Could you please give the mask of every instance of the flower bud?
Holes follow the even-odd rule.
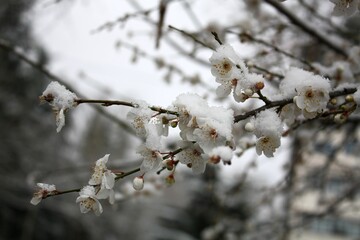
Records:
[[[139,191],[143,189],[144,185],[144,180],[143,176],[137,176],[139,177],[135,177],[133,181],[133,188],[137,191]]]
[[[169,122],[169,121],[165,116],[163,117],[162,118],[162,124],[168,124]]]
[[[214,155],[209,158],[209,162],[213,164],[218,164],[219,163],[221,159],[219,155]]]
[[[332,98],[330,101],[330,104],[335,105],[337,104],[337,99],[336,98]]]
[[[172,128],[176,128],[178,124],[178,122],[176,121],[172,121],[171,120],[170,125]]]
[[[245,130],[249,132],[253,132],[255,129],[255,127],[253,123],[252,122],[248,122],[247,124],[246,122],[244,129],[245,127]]]
[[[244,91],[245,95],[250,96],[252,96],[254,92],[253,91],[252,89],[247,89]]]
[[[255,84],[255,88],[258,90],[260,90],[264,88],[264,82],[258,82]]]
[[[334,122],[339,124],[344,123],[347,119],[347,118],[344,114],[338,113],[340,114],[336,114],[334,117]]]
[[[347,95],[345,98],[346,102],[354,102],[354,98],[353,95]]]
[[[162,163],[165,168],[166,166],[166,169],[170,171],[173,170],[174,166],[174,161],[172,160],[163,160]]]
[[[175,179],[173,174],[170,174],[169,176],[165,178],[165,183],[169,186],[173,185],[175,183]]]

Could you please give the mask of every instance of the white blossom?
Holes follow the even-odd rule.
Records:
[[[233,90],[233,96],[236,102],[240,102],[244,101],[250,97],[258,90],[257,87],[261,85],[263,86],[264,78],[260,75],[249,72],[244,62],[237,54],[231,46],[227,44],[218,47],[211,57],[210,62],[212,65],[211,72],[216,78],[216,82],[221,83],[216,90],[217,96],[221,97],[225,97],[230,94],[231,90]]]
[[[40,189],[36,192],[34,193],[33,197],[30,202],[31,204],[36,205],[40,203],[42,199],[55,193],[56,193],[56,189],[55,185],[52,185],[44,183],[37,183],[37,185]]]
[[[277,135],[265,135],[267,136],[262,136],[256,140],[256,151],[258,155],[261,155],[262,153],[263,152],[265,156],[269,157],[273,157],[274,156],[273,154],[280,145],[280,137]]]
[[[106,164],[108,162],[109,154],[107,154],[103,157],[96,161],[96,164],[94,168],[94,172],[91,177],[88,183],[88,184],[93,185],[100,185],[100,189],[98,190],[97,197],[99,199],[104,199],[109,198],[109,201],[111,204],[114,203],[114,194],[115,194],[113,189],[115,182],[116,175],[114,173],[107,169]]]
[[[231,141],[233,137],[232,134],[232,128],[234,119],[232,110],[219,107],[210,107],[204,99],[195,94],[182,94],[177,97],[175,102],[173,103],[176,109],[179,113],[179,121],[180,135],[184,141],[196,141],[205,152],[209,152],[213,148],[218,146],[225,145],[227,141]]]
[[[146,127],[149,123],[150,120],[154,114],[154,113],[155,112],[150,109],[148,104],[144,101],[140,101],[136,102],[137,106],[130,110],[127,115],[127,119],[129,119],[130,120],[132,125],[135,129],[137,135],[141,137],[146,137],[147,132],[146,131]]]
[[[203,156],[203,151],[198,144],[194,144],[190,142],[184,142],[185,145],[183,150],[175,156],[180,163],[190,166],[194,174],[200,174],[204,172],[206,167],[206,161]]]
[[[60,84],[56,81],[54,81],[49,84],[40,97],[41,101],[45,101],[49,103],[53,108],[56,114],[56,123],[57,127],[56,132],[60,132],[62,128],[65,124],[65,112],[69,109],[73,108],[76,104],[75,101],[77,97],[74,93],[68,90],[64,86]]]
[[[295,120],[302,112],[294,103],[291,103],[286,105],[281,108],[280,116],[283,121],[289,126],[293,124]]]
[[[205,123],[200,124],[199,127],[194,130],[193,135],[193,139],[188,139],[196,141],[205,152],[209,152],[214,148],[226,144],[227,139],[219,130],[221,127],[218,122],[213,120],[214,119],[206,119]]]
[[[209,60],[211,64],[211,73],[217,78],[229,78],[232,74],[240,60],[240,59],[237,55],[232,47],[228,44],[224,44],[224,45],[219,46],[216,50],[212,55]]]
[[[103,211],[103,209],[96,195],[96,192],[95,187],[91,186],[86,186],[81,189],[79,194],[80,196],[76,199],[76,203],[80,203],[80,209],[81,213],[86,213],[92,210],[95,214],[97,216],[99,216]]]
[[[330,98],[329,93],[331,89],[329,80],[322,77],[301,69],[293,67],[289,69],[280,85],[280,90],[283,97],[294,98],[294,102],[298,108],[302,110],[304,117],[309,118],[316,116],[316,114],[325,110],[328,102]]]
[[[145,172],[157,169],[161,163],[163,159],[162,156],[158,150],[151,149],[149,148],[144,145],[140,145],[137,150],[137,153],[141,155],[143,158],[142,165],[141,163],[140,170],[144,172]]]
[[[296,106],[300,108],[298,109],[306,110],[308,113],[319,112],[323,111],[325,109],[330,98],[329,93],[330,86],[329,84],[328,88],[318,89],[313,86],[307,86],[300,89],[298,89],[298,95],[295,99]]]
[[[252,120],[255,128],[254,133],[258,139],[257,138],[256,145],[256,151],[258,155],[263,154],[268,157],[273,157],[273,154],[278,147],[280,146],[280,142],[281,136],[283,129],[283,124],[277,113],[272,109],[268,109],[263,111],[256,115],[255,119]]]

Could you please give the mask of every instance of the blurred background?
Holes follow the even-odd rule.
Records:
[[[151,104],[166,107],[182,92],[196,92],[215,105],[231,106],[238,115],[259,105],[255,100],[241,105],[229,99],[218,99],[215,94],[217,84],[210,72],[209,58],[216,43],[210,32],[215,30],[223,42],[230,42],[244,59],[253,66],[250,70],[265,75],[268,81],[267,97],[275,93],[285,69],[290,66],[307,67],[299,58],[322,64],[334,87],[344,83],[358,83],[360,70],[360,51],[351,47],[360,46],[360,24],[359,11],[351,17],[331,18],[333,4],[328,1],[302,0],[285,2],[282,6],[327,39],[322,40],[304,30],[280,9],[275,1],[248,0],[244,1],[226,0],[220,4],[215,0],[126,1],[64,0],[1,0],[0,6],[0,176],[2,180],[0,204],[0,239],[203,239],[207,240],[236,239],[360,239],[360,200],[359,118],[355,115],[342,124],[335,124],[332,119],[311,122],[298,128],[282,140],[282,146],[272,159],[257,156],[252,146],[253,138],[242,129],[246,121],[235,124],[237,150],[231,166],[208,165],[204,175],[195,175],[185,166],[177,171],[175,184],[169,188],[164,182],[165,175],[146,176],[146,189],[136,193],[131,186],[132,175],[116,183],[116,201],[113,206],[103,201],[104,213],[99,217],[90,214],[81,214],[75,200],[78,194],[74,193],[45,199],[37,207],[29,204],[38,182],[54,184],[61,190],[81,187],[87,183],[96,160],[110,152],[109,169],[127,171],[137,167],[141,161],[135,150],[141,141],[133,133],[126,119],[127,109],[123,107],[95,108],[91,106],[79,106],[67,114],[66,125],[60,133],[56,134],[55,117],[49,106],[39,104],[39,97],[52,79],[53,74],[80,96],[95,99],[145,100]],[[173,132],[167,142],[168,149],[175,149],[179,132]],[[347,55],[329,46],[329,42],[339,46]],[[296,57],[292,58],[271,46],[276,46]],[[171,29],[168,25],[184,30],[187,34]]]

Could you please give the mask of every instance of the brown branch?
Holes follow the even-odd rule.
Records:
[[[32,60],[24,54],[24,52],[20,50],[20,48],[14,46],[7,41],[3,39],[0,38],[0,48],[15,55],[21,60],[25,62],[35,69],[42,73],[42,74],[50,79],[58,82],[63,85],[68,89],[73,92],[75,92],[71,86],[64,81],[64,80],[53,74],[43,66],[43,64],[35,62],[36,61]],[[109,119],[110,120],[116,123],[127,132],[133,135],[136,135],[134,130],[125,122],[117,118],[111,114],[107,112],[102,108],[98,106],[93,105],[93,108],[98,112]],[[77,95],[79,96],[78,92]]]
[[[153,9],[144,10],[129,14],[125,14],[124,16],[120,17],[113,21],[103,24],[90,32],[92,34],[108,29],[106,30],[110,30],[113,28],[118,24],[126,22],[128,19],[140,16],[146,16],[153,11],[157,10],[157,8],[153,8]]]
[[[61,195],[69,193],[78,192],[80,192],[82,188],[74,188],[76,189],[72,189],[61,191],[57,190],[49,194],[42,198],[45,199],[49,197]],[[125,177],[133,174],[140,171],[140,168],[137,168],[130,171],[123,173],[117,174],[115,180],[121,179]],[[93,185],[95,187],[100,185]]]
[[[160,42],[162,35],[162,31],[165,19],[165,16],[167,8],[168,1],[166,0],[161,0],[159,4],[159,19],[157,25],[156,43],[156,48],[159,48],[160,44]]]
[[[234,121],[235,123],[248,118],[255,115],[264,110],[276,107],[282,107],[293,102],[293,101],[292,97],[291,99],[287,99],[276,101],[271,101],[267,104],[255,109],[240,115],[238,115],[234,117]],[[350,94],[354,93],[358,90],[355,88],[345,88],[341,90],[336,90],[332,92],[329,93],[330,98],[347,95]]]
[[[223,44],[218,35],[216,32],[211,32],[211,33],[214,37],[217,42],[221,45],[223,45]]]
[[[129,102],[114,100],[105,100],[81,99],[77,99],[74,101],[78,104],[87,103],[99,103],[104,106],[119,105],[127,106],[132,107],[136,107],[136,104],[131,103]]]
[[[61,191],[57,190],[53,192],[52,192],[44,197],[42,198],[45,199],[49,197],[66,194],[68,193],[79,192],[83,188],[74,188],[76,189],[72,189]],[[115,180],[118,180],[126,177],[135,173],[140,172],[140,168],[136,168],[132,170],[129,170],[131,171],[116,174],[116,176]],[[171,152],[163,157],[163,160],[165,160],[169,158],[174,156],[184,150],[182,148],[178,148],[178,149],[172,152]],[[157,172],[161,171],[160,172],[164,170],[166,168],[162,168]],[[100,185],[93,185],[95,187]]]
[[[103,100],[85,99],[77,99],[74,101],[78,104],[85,103],[97,103],[102,105],[103,106],[107,106],[118,105],[127,106],[135,108],[138,106],[136,105],[138,104],[129,102],[116,100]],[[162,113],[176,115],[176,116],[179,115],[178,112],[170,110],[165,109],[160,107],[153,106],[149,106],[150,109],[159,113]]]
[[[215,51],[216,50],[212,47],[206,44],[198,39],[193,35],[183,30],[177,28],[171,25],[168,26],[168,27],[173,30],[177,31],[190,38],[194,41],[205,47]]]

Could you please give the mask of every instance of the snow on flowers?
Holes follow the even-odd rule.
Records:
[[[233,91],[233,96],[236,102],[243,102],[250,97],[256,92],[264,87],[264,78],[260,74],[250,73],[244,62],[237,54],[233,48],[228,44],[223,44],[225,45],[220,45],[212,55],[209,60],[211,64],[211,71],[212,75],[216,77],[216,82],[221,83],[216,90],[217,95],[220,97],[225,97],[230,94],[231,91]]]
[[[64,86],[57,82],[58,81],[52,81],[47,87],[44,91],[40,99],[43,102],[47,102],[52,106],[54,111],[56,115],[56,123],[57,127],[56,131],[59,133],[65,124],[65,113],[67,110],[72,108],[76,106],[76,102],[75,101],[77,98],[76,94],[70,91]]]

